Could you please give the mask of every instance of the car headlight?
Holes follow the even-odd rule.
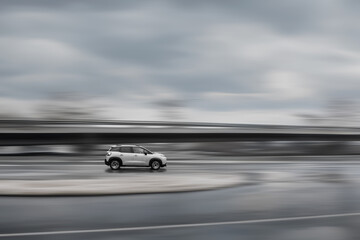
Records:
[[[109,152],[108,151],[107,156],[109,156],[113,153]]]

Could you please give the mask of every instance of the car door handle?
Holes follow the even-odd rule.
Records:
[[[120,154],[120,156],[123,156],[123,154]]]

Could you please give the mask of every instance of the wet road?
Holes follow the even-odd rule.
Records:
[[[113,177],[117,179],[119,175],[134,174],[164,174],[213,172],[246,175],[253,184],[245,186],[209,191],[168,194],[149,194],[97,197],[0,197],[0,238],[7,239],[277,239],[359,239],[360,233],[360,163],[357,156],[338,156],[336,157],[297,157],[297,162],[293,163],[294,157],[274,158],[250,158],[253,162],[230,159],[224,163],[220,161],[204,161],[197,164],[191,161],[174,160],[165,171],[156,173],[140,168],[123,169],[117,172],[110,171],[95,159],[78,159],[74,162],[64,157],[53,157],[45,159],[31,157],[21,158],[2,157],[0,161],[0,179],[44,179],[80,177]]]

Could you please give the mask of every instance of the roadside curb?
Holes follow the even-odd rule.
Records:
[[[0,196],[94,196],[117,195],[160,193],[170,193],[183,192],[202,191],[230,187],[244,184],[249,184],[244,176],[240,175],[208,174],[197,174],[196,176],[188,174],[177,174],[175,175],[148,175],[146,176],[130,175],[112,178],[92,179],[77,179],[55,180],[0,180]]]

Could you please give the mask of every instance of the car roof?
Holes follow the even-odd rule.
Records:
[[[119,144],[117,145],[113,145],[110,147],[141,147],[139,145],[135,145],[125,144]]]

